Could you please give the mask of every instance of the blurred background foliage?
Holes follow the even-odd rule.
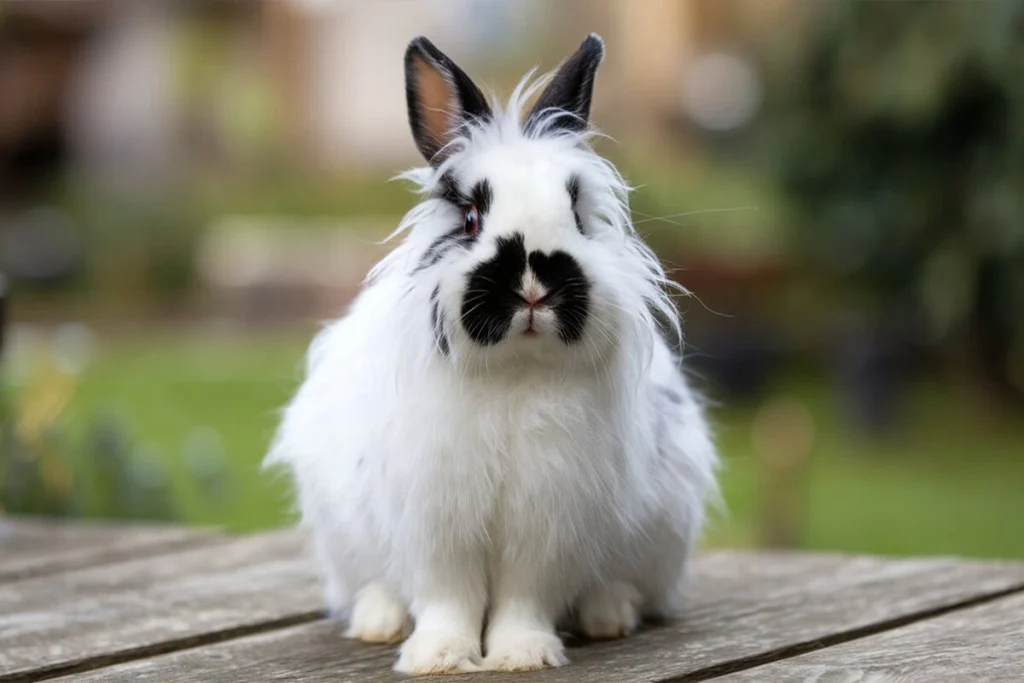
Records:
[[[378,243],[416,201],[407,186],[388,179],[417,160],[404,121],[400,55],[409,36],[425,32],[482,82],[505,94],[531,65],[551,68],[592,29],[604,34],[609,49],[596,92],[593,118],[613,139],[598,144],[634,184],[634,222],[693,296],[682,300],[692,374],[707,395],[722,448],[727,511],[712,523],[707,543],[894,553],[936,553],[1024,557],[1024,537],[1010,523],[1024,512],[1024,3],[708,0],[435,0],[127,3],[91,1],[0,4],[0,263],[7,285],[0,425],[0,505],[9,513],[174,519],[246,530],[282,525],[292,519],[283,483],[259,469],[278,411],[298,383],[304,346],[321,321],[342,311],[371,263],[389,248]]]
[[[186,468],[184,477],[177,477],[192,487],[190,491],[174,486],[166,457],[150,445],[141,444],[125,416],[109,412],[94,413],[76,429],[65,421],[67,407],[75,400],[79,387],[79,376],[90,349],[89,332],[79,326],[66,325],[58,329],[45,353],[37,347],[35,357],[25,360],[24,375],[0,388],[0,511],[41,516],[115,518],[141,520],[180,520],[185,496],[192,493],[191,505],[214,512],[231,497],[230,482],[222,447],[215,433],[194,432],[185,446],[181,460]]]

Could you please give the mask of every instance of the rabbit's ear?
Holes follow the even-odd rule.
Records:
[[[419,35],[410,42],[405,55],[405,74],[408,117],[414,140],[419,150],[429,163],[436,165],[443,160],[442,150],[458,133],[463,123],[489,118],[492,112],[482,92],[462,70],[426,38]]]
[[[556,109],[567,113],[552,118],[550,125],[554,128],[582,131],[588,126],[594,79],[597,69],[604,57],[604,42],[598,34],[591,33],[582,43],[576,52],[562,64],[529,113],[525,124],[528,129],[544,117],[550,116]]]

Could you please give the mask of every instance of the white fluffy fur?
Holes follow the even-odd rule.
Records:
[[[544,80],[515,91],[509,105],[456,141],[441,168],[421,168],[402,174],[428,193],[443,171],[452,170],[467,186],[486,176],[495,194],[478,243],[470,251],[453,250],[437,267],[415,270],[425,248],[461,219],[454,208],[427,197],[406,216],[399,229],[406,237],[373,271],[346,315],[320,332],[310,350],[305,381],[287,408],[267,462],[287,466],[296,482],[303,524],[312,531],[326,583],[329,607],[350,618],[349,636],[395,642],[405,636],[407,610],[416,628],[403,646],[396,669],[411,673],[470,671],[482,668],[524,670],[567,662],[554,628],[568,616],[589,636],[614,638],[631,632],[642,615],[672,616],[680,608],[685,569],[715,486],[716,456],[700,406],[678,367],[678,359],[659,333],[656,317],[676,320],[662,267],[633,231],[627,202],[628,188],[611,164],[591,151],[586,134],[522,131],[523,103]],[[515,335],[493,347],[474,346],[460,326],[458,308],[468,270],[494,254],[494,237],[516,231],[524,233],[527,249],[561,249],[576,257],[591,282],[591,313],[582,342],[567,347],[540,319],[541,337]],[[430,295],[437,286],[451,353],[440,354],[432,329]],[[581,211],[587,237],[577,231],[565,188],[570,173],[582,179]]]

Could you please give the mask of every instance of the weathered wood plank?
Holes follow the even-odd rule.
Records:
[[[946,560],[886,560],[870,558],[717,552],[701,558],[695,568],[688,616],[679,623],[648,629],[626,640],[571,647],[569,667],[532,674],[490,674],[484,679],[492,683],[538,681],[571,683],[702,680],[715,675],[718,667],[740,660],[783,656],[789,648],[872,626],[882,625],[983,596],[1024,587],[1024,565],[968,563]],[[396,681],[405,679],[389,671],[395,656],[394,648],[364,645],[341,639],[341,624],[324,621],[124,664],[74,677],[63,683],[167,682],[201,680],[207,683],[273,680],[328,683]]]
[[[1016,594],[928,620],[785,660],[714,679],[726,683],[758,682],[789,683],[816,681],[873,682],[881,683],[911,680],[974,683],[981,680],[990,683],[1016,683],[1024,678],[1024,594]]]
[[[212,530],[194,529],[172,526],[141,524],[120,524],[76,521],[70,522],[48,519],[0,516],[0,581],[39,576],[72,569],[104,564],[123,559],[137,558],[179,550],[213,539],[216,535]]]
[[[157,557],[0,584],[0,681],[31,679],[42,674],[49,675],[212,640],[249,633],[274,625],[285,625],[317,617],[321,602],[319,589],[304,551],[304,539],[292,531],[220,541],[171,556]]]

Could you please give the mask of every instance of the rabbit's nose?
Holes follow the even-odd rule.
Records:
[[[520,296],[531,311],[541,307],[545,304],[546,296],[540,289],[529,289],[524,291]]]
[[[522,288],[518,293],[521,299],[526,303],[529,308],[533,309],[538,307],[542,304],[548,293],[548,289],[541,283],[530,269],[527,269],[523,277]]]

